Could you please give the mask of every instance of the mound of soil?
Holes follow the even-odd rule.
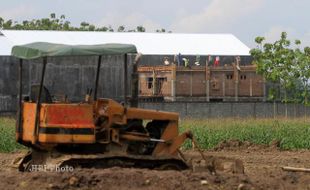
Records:
[[[269,146],[265,145],[262,145],[254,144],[248,141],[232,140],[225,140],[221,142],[218,145],[213,148],[214,151],[229,150],[242,150],[249,149],[253,150],[272,149],[278,150],[280,145],[279,141],[273,141]]]

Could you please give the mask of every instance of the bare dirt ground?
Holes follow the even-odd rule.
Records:
[[[194,172],[189,170],[183,171],[158,171],[143,169],[127,169],[118,167],[106,169],[76,169],[72,172],[26,172],[22,173],[12,169],[9,166],[14,159],[20,155],[20,153],[8,154],[0,154],[0,189],[21,189],[25,190],[46,189],[56,190],[65,189],[165,189],[233,189],[237,190],[254,189],[287,189],[310,190],[310,173],[296,172],[288,172],[281,169],[282,166],[306,167],[310,168],[310,150],[298,151],[280,151],[275,147],[265,147],[254,145],[248,143],[232,142],[224,142],[211,151],[203,152],[207,155],[241,159],[245,167],[245,174],[240,174],[222,173],[212,174],[208,172]],[[198,151],[185,151],[186,158],[199,158]]]

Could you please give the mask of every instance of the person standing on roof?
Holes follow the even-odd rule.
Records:
[[[180,66],[181,64],[181,53],[180,53],[176,55],[175,56],[177,62],[177,66]]]
[[[214,63],[215,68],[216,67],[220,65],[220,57],[218,56],[216,56]]]
[[[170,64],[169,59],[168,57],[164,57],[164,65],[169,65]]]
[[[189,59],[185,58],[181,59],[184,61],[184,65],[185,67],[189,67]]]
[[[200,66],[200,55],[197,55],[196,57],[195,64],[196,66]]]

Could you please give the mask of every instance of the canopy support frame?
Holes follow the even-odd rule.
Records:
[[[18,134],[17,139],[18,142],[21,142],[22,140],[22,135],[23,131],[22,124],[23,123],[22,118],[23,113],[22,112],[22,100],[23,86],[22,79],[23,75],[22,71],[23,65],[23,59],[19,59],[19,82],[18,103],[18,117],[17,126],[16,126]]]
[[[128,83],[128,66],[127,62],[128,60],[127,56],[128,58],[127,54],[124,54],[124,81],[123,79],[124,83],[124,107],[127,107],[127,99]]]
[[[36,109],[35,122],[35,126],[33,137],[34,135],[34,140],[33,144],[35,144],[38,140],[39,131],[40,125],[40,117],[41,99],[42,91],[44,82],[46,66],[47,64],[47,57],[43,57],[43,64],[41,73],[41,77],[39,91],[37,97]]]
[[[98,58],[97,68],[96,75],[95,83],[94,96],[94,101],[98,100],[97,99],[97,95],[98,87],[100,72],[101,64],[102,56],[101,54]]]

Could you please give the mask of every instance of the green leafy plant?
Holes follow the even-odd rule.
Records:
[[[15,120],[11,118],[4,117],[0,117],[0,136],[1,134],[0,143],[0,152],[11,152],[24,148],[22,145],[18,144],[15,140]]]
[[[310,149],[310,125],[298,119],[283,119],[279,120],[267,119],[219,119],[197,120],[188,119],[181,122],[181,131],[191,130],[200,145],[202,149],[209,149],[213,148],[221,142],[225,140],[233,140],[248,141],[255,144],[268,145],[275,141],[280,142],[280,148],[289,150],[296,149]],[[190,148],[192,143],[186,142],[183,148]]]
[[[279,97],[281,95],[274,89],[269,90],[269,99],[274,101],[278,98],[280,98],[283,102],[287,103],[291,101],[296,102],[294,103],[300,102],[298,97],[303,97],[303,102],[306,106],[308,97],[310,72],[310,48],[306,47],[303,51],[300,48],[301,41],[296,39],[294,45],[297,48],[292,48],[291,40],[288,40],[286,32],[282,32],[279,40],[278,40],[273,43],[265,43],[265,37],[256,37],[255,41],[257,44],[257,48],[251,49],[250,53],[252,56],[257,67],[257,73],[263,75],[266,80],[275,84],[278,83],[283,90],[284,88],[284,97]],[[303,91],[298,88],[298,84],[302,84]],[[287,96],[292,93],[291,97]],[[287,108],[286,110],[286,116],[287,114]]]

